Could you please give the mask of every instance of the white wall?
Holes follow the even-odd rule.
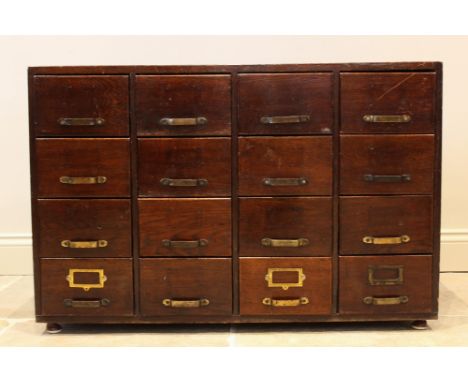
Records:
[[[27,274],[32,272],[31,259],[31,230],[30,223],[27,92],[27,66],[96,65],[214,64],[317,63],[350,62],[411,61],[442,61],[444,65],[443,167],[442,234],[442,270],[468,270],[468,162],[468,107],[467,103],[468,79],[468,37],[267,37],[229,36],[208,37],[192,36],[164,37],[160,36],[146,37],[0,37],[0,175],[0,274]]]

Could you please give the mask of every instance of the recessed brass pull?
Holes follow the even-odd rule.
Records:
[[[375,286],[403,285],[404,276],[404,269],[403,265],[381,265],[377,266],[368,266],[368,280],[370,285]],[[380,270],[384,270],[395,271],[397,272],[397,277],[393,278],[376,278],[375,273]]]
[[[306,122],[310,120],[310,115],[289,115],[285,116],[264,116],[260,118],[261,123],[266,124],[282,124],[297,123]]]
[[[263,182],[264,185],[269,186],[299,186],[306,185],[308,182],[307,178],[303,177],[298,177],[300,178],[264,178],[262,182]]]
[[[411,121],[411,116],[407,114],[404,114],[400,115],[364,115],[362,119],[366,122],[375,123],[406,123]]]
[[[303,268],[268,268],[267,273],[265,276],[265,280],[267,281],[269,287],[280,287],[284,290],[288,290],[291,287],[303,287],[303,281],[307,278],[303,272]],[[297,272],[297,282],[292,282],[286,283],[282,282],[278,283],[273,281],[275,272]]]
[[[65,240],[61,241],[61,246],[65,248],[78,249],[86,249],[103,248],[108,246],[108,241],[104,240],[88,241],[78,241]]]
[[[59,117],[58,122],[61,126],[100,126],[104,125],[105,121],[103,118],[60,118]]]
[[[208,121],[206,117],[195,117],[193,118],[163,118],[159,120],[159,124],[161,125],[172,126],[190,126],[203,125],[207,124]]]
[[[193,248],[204,247],[208,245],[208,240],[206,239],[199,239],[201,240],[187,241],[182,241],[166,240],[162,240],[162,244],[164,247],[171,248]]]
[[[291,239],[279,239],[263,238],[261,241],[262,246],[269,247],[301,247],[308,246],[310,242],[307,238]]]
[[[101,184],[106,183],[107,179],[108,178],[104,176],[86,177],[77,177],[63,176],[59,178],[60,183],[65,184]]]
[[[389,245],[402,244],[410,242],[410,237],[407,235],[401,235],[403,236],[387,237],[377,237],[367,236],[363,237],[362,241],[367,244],[382,245]]]
[[[167,307],[174,308],[200,308],[206,306],[210,304],[209,300],[205,298],[201,298],[199,299],[190,300],[180,299],[166,299],[162,300],[162,304]]]
[[[395,305],[404,304],[408,302],[409,300],[408,296],[386,297],[376,297],[368,296],[363,298],[363,300],[364,304],[371,305]]]
[[[110,304],[110,300],[106,298],[102,298],[104,299],[91,300],[69,299],[64,299],[64,304],[66,307],[77,308],[96,308],[108,306]]]
[[[208,185],[208,180],[206,179],[177,179],[163,178],[159,181],[163,186],[176,187],[203,187]]]
[[[309,301],[307,297],[299,297],[301,298],[291,299],[286,299],[264,298],[261,302],[265,305],[276,307],[294,307],[307,304],[309,303]]]
[[[85,291],[89,291],[91,289],[100,288],[104,288],[104,284],[107,279],[104,273],[104,269],[69,269],[69,273],[66,277],[70,288],[81,288]],[[98,283],[93,284],[89,283],[83,284],[85,283],[75,283],[75,273],[97,273],[99,279]]]
[[[412,181],[411,180],[411,175],[409,174],[393,175],[383,175],[365,174],[363,177],[364,180],[368,182],[385,183],[397,183],[402,182],[400,183]]]

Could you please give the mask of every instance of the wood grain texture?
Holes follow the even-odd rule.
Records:
[[[162,139],[140,138],[138,142],[138,152],[139,196],[145,197],[198,196],[229,196],[231,192],[231,163],[230,138],[166,138]],[[180,179],[205,179],[209,182],[206,186],[184,187],[173,187],[161,185],[161,178]]]
[[[433,190],[434,156],[434,135],[341,135],[340,174],[340,193],[345,195],[374,194],[431,194]],[[364,179],[365,174],[378,175],[410,175],[410,181],[388,182],[369,182]]]
[[[332,242],[332,203],[330,197],[279,197],[275,198],[240,198],[239,245],[239,256],[245,257],[268,256],[331,256]],[[311,241],[309,245],[302,247],[264,247],[261,242],[263,238],[282,239],[293,239],[305,238]]]
[[[139,136],[230,136],[231,118],[230,108],[231,104],[230,75],[137,75],[135,85],[136,128]],[[208,119],[206,124],[195,126],[164,126],[158,122],[163,118],[195,118],[202,117]]]
[[[435,120],[435,96],[436,78],[435,73],[423,73],[411,72],[397,73],[341,73],[340,77],[341,85],[341,131],[348,133],[433,133]],[[382,115],[407,114],[411,116],[411,121],[406,123],[371,123],[363,121],[363,116],[368,114],[373,115]]]
[[[129,200],[106,199],[108,200],[89,199],[85,200],[79,199],[43,200],[38,200],[38,235],[35,239],[39,242],[38,257],[60,257],[65,258],[94,257],[132,257],[131,244],[131,208]],[[105,240],[109,243],[106,247],[87,249],[81,249],[65,248],[61,246],[61,240],[82,241],[92,241]]]
[[[204,199],[180,198],[178,199],[142,199],[138,200],[139,208],[140,256],[146,257],[150,256],[177,257],[231,257],[231,199]],[[207,246],[192,248],[179,248],[167,247],[163,246],[163,240],[180,241],[198,241],[202,239],[207,240]]]
[[[68,76],[40,75],[34,77],[33,83],[35,94],[35,100],[36,105],[32,122],[36,136],[129,136],[128,75],[88,75]],[[97,126],[61,126],[58,121],[61,118],[104,118],[104,124]]]
[[[293,258],[240,258],[240,315],[327,315],[331,314],[332,294],[331,283],[332,279],[330,258],[312,258],[297,257]],[[302,268],[306,278],[302,287],[294,287],[284,290],[280,287],[269,287],[265,278],[269,268]],[[286,299],[295,299],[306,296],[309,300],[308,304],[292,307],[275,307],[262,304],[263,298]],[[280,271],[275,273],[274,282],[297,283],[297,272]]]
[[[331,137],[240,137],[239,142],[239,196],[284,195],[331,195],[332,189],[332,144]],[[268,186],[263,183],[264,178],[300,178],[305,177],[308,183],[304,185],[282,186]]]
[[[359,197],[340,197],[340,254],[364,254],[431,253],[433,248],[432,237],[433,224],[432,205],[432,196],[385,196]],[[391,237],[405,235],[410,236],[410,242],[402,244],[387,244],[381,245],[367,244],[362,241],[365,236],[380,237]]]
[[[264,73],[262,74],[240,74],[238,87],[239,129],[239,135],[254,135],[258,134],[269,135],[283,134],[288,135],[321,134],[331,134],[333,125],[332,78],[332,73]],[[291,115],[306,115],[310,117],[308,121],[296,123],[265,124],[260,121],[263,116],[289,116]]]
[[[224,315],[232,313],[232,292],[231,259],[140,259],[141,280],[140,291],[141,311],[143,316],[188,316]],[[203,299],[209,299],[209,305],[196,308],[177,308],[167,307],[162,304],[163,299],[192,300]]]
[[[41,272],[44,276],[41,282],[42,314],[48,316],[89,316],[93,317],[104,316],[129,316],[133,314],[132,259],[40,259]],[[98,269],[103,269],[107,278],[103,288],[93,288],[88,291],[78,288],[70,288],[69,283],[66,279],[70,269],[83,269],[87,270]],[[110,299],[109,305],[96,308],[75,308],[65,306],[64,299],[71,299],[84,301],[102,299]],[[76,274],[75,283],[93,284],[99,281],[96,273],[90,272]]]
[[[432,256],[420,255],[397,255],[395,256],[360,256],[340,257],[340,279],[339,312],[345,314],[361,314],[372,315],[389,314],[428,313],[432,311]],[[403,266],[403,283],[399,285],[369,285],[369,266],[379,267],[386,266]],[[408,303],[396,305],[381,305],[365,304],[362,299],[367,296],[376,297],[389,297],[408,296]],[[383,273],[379,278],[393,277],[387,269],[387,277]]]
[[[36,140],[37,176],[37,196],[43,198],[52,197],[128,197],[130,193],[130,158],[129,139],[121,138],[50,138],[41,138]],[[90,177],[105,176],[108,180],[102,184],[64,184],[59,181],[61,176],[80,177]]]

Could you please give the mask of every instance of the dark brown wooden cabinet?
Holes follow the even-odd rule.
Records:
[[[29,69],[31,172],[36,321],[48,323],[50,332],[59,330],[62,323],[207,323],[424,320],[437,318],[440,233],[440,190],[442,83],[442,64],[435,62],[411,63],[190,66],[37,67]]]

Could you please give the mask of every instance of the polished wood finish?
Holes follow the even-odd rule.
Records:
[[[279,134],[288,135],[321,134],[331,134],[333,121],[332,73],[263,73],[261,74],[240,74],[238,87],[239,117],[239,135],[275,135]],[[270,124],[262,122],[262,117],[290,116],[301,115],[309,117],[306,121],[300,122],[278,123]]]
[[[139,199],[140,256],[147,257],[157,256],[162,257],[231,257],[231,204],[229,199],[208,199],[181,198],[177,199]],[[187,248],[183,246],[184,241],[198,242],[203,239],[207,243],[202,246],[198,245]],[[165,246],[165,241],[172,241],[175,246]]]
[[[230,110],[231,102],[230,75],[137,75],[135,83],[136,97],[135,101],[136,127],[138,136],[230,136],[231,119]],[[199,125],[177,126],[167,126],[160,123],[162,118],[195,118],[198,117],[206,118],[206,123]]]
[[[240,198],[239,203],[239,208],[242,218],[239,224],[239,256],[243,257],[266,256],[331,256],[332,244],[332,203],[330,197],[276,197],[274,198]],[[309,244],[302,247],[275,247],[262,245],[262,238],[296,240],[303,238],[309,240]]]
[[[432,309],[432,257],[425,255],[399,255],[397,256],[358,256],[340,257],[340,281],[339,312],[345,314],[366,314],[373,315],[413,313],[430,313]],[[370,285],[369,278],[369,267],[373,267],[381,273],[375,276],[380,280],[394,279],[397,267],[402,267],[403,283],[396,285]],[[383,305],[365,304],[362,299],[366,297],[385,298],[400,297],[405,295],[408,299],[406,303]]]
[[[96,199],[81,200],[77,199],[62,199],[58,200],[40,199],[37,205],[39,217],[39,226],[37,239],[39,243],[38,256],[42,258],[58,257],[63,258],[98,257],[132,257],[131,242],[131,208],[129,200],[109,199],[104,200]],[[60,244],[64,240],[68,240],[80,242],[106,240],[107,244],[105,247],[89,248],[76,248],[64,247]]]
[[[240,137],[239,142],[239,196],[284,195],[330,195],[332,190],[332,143],[330,137]],[[271,186],[263,184],[265,178],[305,178],[308,183],[301,185]]]
[[[232,313],[232,300],[231,259],[207,259],[199,258],[197,259],[144,259],[140,260],[141,277],[140,290],[141,309],[143,316],[185,316],[226,315]],[[163,305],[163,299],[170,299],[178,301],[197,301],[206,298],[209,302],[207,306],[193,307],[170,307]]]

